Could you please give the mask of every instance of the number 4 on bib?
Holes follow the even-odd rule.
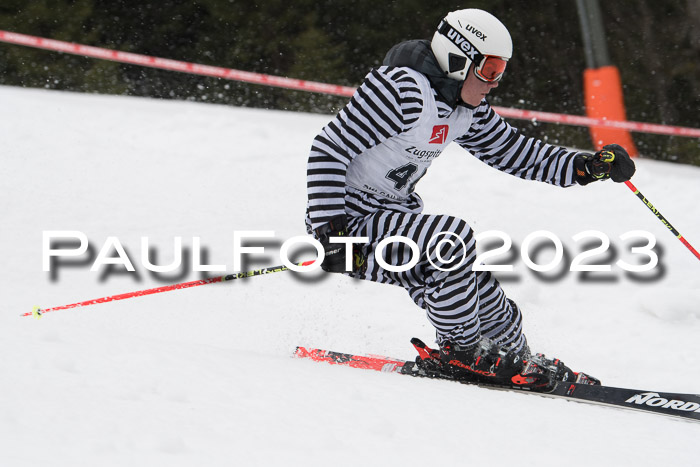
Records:
[[[386,178],[394,182],[394,188],[397,190],[401,190],[406,187],[410,180],[417,171],[418,167],[416,164],[408,163],[400,167],[393,169],[386,174]],[[425,173],[425,169],[422,174],[414,180],[408,192],[412,192],[415,185]]]

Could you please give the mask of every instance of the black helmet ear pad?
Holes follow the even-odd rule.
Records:
[[[450,53],[448,55],[448,64],[449,74],[454,72],[459,71],[465,68],[467,60],[466,56]]]

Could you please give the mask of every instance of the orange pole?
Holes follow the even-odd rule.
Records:
[[[584,74],[584,89],[586,113],[588,117],[619,121],[626,121],[626,114],[622,91],[622,86],[619,71],[615,66],[604,66],[596,69],[585,69]],[[593,143],[596,150],[600,150],[606,144],[616,143],[624,147],[632,157],[636,157],[638,153],[629,131],[622,129],[592,126],[590,130]]]

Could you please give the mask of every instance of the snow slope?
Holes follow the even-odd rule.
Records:
[[[0,87],[0,132],[2,151],[0,212],[2,252],[0,322],[0,466],[120,466],[124,465],[215,466],[288,465],[292,466],[361,465],[696,465],[700,425],[651,415],[330,366],[289,358],[296,345],[414,358],[409,339],[415,336],[432,343],[433,330],[402,289],[316,273],[303,275],[287,272],[46,314],[41,320],[18,316],[36,305],[51,307],[114,294],[199,278],[191,264],[173,273],[153,275],[142,266],[140,238],[147,235],[161,265],[173,259],[173,237],[180,236],[187,249],[200,236],[207,264],[221,264],[232,273],[234,231],[274,230],[276,237],[255,243],[266,247],[265,255],[254,255],[247,268],[281,264],[277,250],[282,241],[303,233],[306,154],[313,138],[329,117],[178,102]],[[500,277],[507,292],[524,309],[526,334],[532,348],[558,357],[612,385],[692,393],[700,393],[700,264],[624,186],[610,182],[564,190],[511,177],[485,166],[454,146],[445,152],[418,186],[428,212],[461,215],[478,232],[501,230],[513,239],[512,255],[499,257],[514,264],[515,272]],[[582,249],[571,237],[593,229],[608,235],[615,253],[596,257],[600,263],[640,259],[619,236],[634,229],[652,233],[660,245],[660,264],[645,282],[613,266],[612,272],[587,277],[567,271],[547,280],[526,267],[518,255],[526,235],[548,229],[564,242],[568,261]],[[700,244],[700,168],[639,159],[635,184],[696,247]],[[137,272],[103,266],[91,273],[89,257],[50,273],[42,271],[42,231],[82,231],[96,255],[110,236],[119,239]],[[546,263],[551,250],[544,249],[537,262]]]

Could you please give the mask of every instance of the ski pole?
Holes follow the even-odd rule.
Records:
[[[693,247],[665,218],[642,194],[630,181],[626,181],[625,183],[634,193],[656,216],[689,250],[700,260],[700,253],[696,250]]]
[[[237,273],[216,277],[174,284],[143,290],[124,293],[80,302],[76,303],[43,309],[37,306],[32,311],[21,314],[21,316],[33,316],[39,319],[44,313],[61,310],[87,306],[97,304],[154,294],[215,283],[222,282],[285,271],[291,268],[281,265],[244,272]],[[315,260],[311,260],[295,264],[297,266],[308,266],[315,262]]]

